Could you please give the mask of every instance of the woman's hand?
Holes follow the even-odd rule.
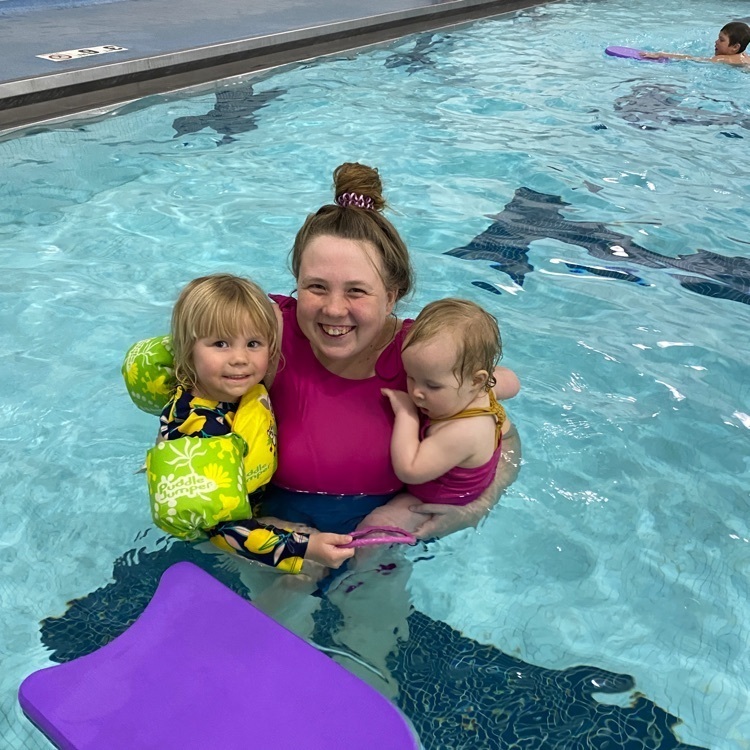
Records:
[[[519,378],[513,371],[506,367],[496,366],[493,371],[493,375],[495,379],[495,384],[493,387],[493,391],[498,401],[508,400],[514,398],[520,390],[521,386]]]
[[[311,560],[327,567],[337,569],[348,559],[355,555],[355,548],[343,548],[339,545],[349,544],[353,538],[349,535],[345,535],[321,532],[314,532],[310,534],[305,560]]]
[[[464,506],[422,503],[409,507],[413,513],[424,516],[424,522],[418,526],[414,534],[419,539],[430,539],[443,537],[462,529],[477,526],[487,513],[491,506],[481,498]]]

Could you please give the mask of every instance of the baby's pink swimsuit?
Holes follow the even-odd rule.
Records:
[[[492,482],[495,476],[501,453],[501,429],[506,416],[503,407],[497,403],[494,395],[490,390],[490,407],[470,409],[439,421],[443,421],[487,415],[494,415],[497,421],[496,436],[496,448],[489,461],[479,467],[471,468],[455,467],[436,479],[425,483],[406,486],[409,492],[424,502],[442,504],[465,505],[476,499]],[[424,438],[431,422],[425,419],[420,426],[420,440]]]

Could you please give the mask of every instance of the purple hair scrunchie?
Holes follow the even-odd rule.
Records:
[[[351,192],[343,193],[336,197],[336,203],[342,207],[354,206],[365,209],[372,210],[374,209],[374,202],[371,197]]]

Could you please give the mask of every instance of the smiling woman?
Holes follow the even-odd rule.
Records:
[[[391,468],[389,448],[393,417],[380,388],[405,389],[405,376],[400,357],[401,344],[409,324],[391,316],[395,303],[412,289],[412,272],[408,251],[393,225],[381,213],[385,205],[378,171],[362,164],[342,164],[334,173],[336,203],[325,205],[309,216],[296,236],[291,262],[298,285],[299,299],[273,295],[281,336],[281,356],[275,374],[272,367],[267,379],[279,426],[279,467],[261,505],[261,513],[336,533],[348,533],[374,508],[389,500],[403,486]],[[149,354],[145,349],[132,364],[143,372]],[[367,448],[363,451],[361,443],[364,429],[367,433]]]

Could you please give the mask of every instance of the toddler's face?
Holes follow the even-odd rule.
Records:
[[[265,338],[249,331],[225,340],[216,336],[197,339],[193,349],[193,363],[198,382],[193,395],[216,401],[236,402],[251,388],[261,382],[268,368],[269,358],[269,346]]]

